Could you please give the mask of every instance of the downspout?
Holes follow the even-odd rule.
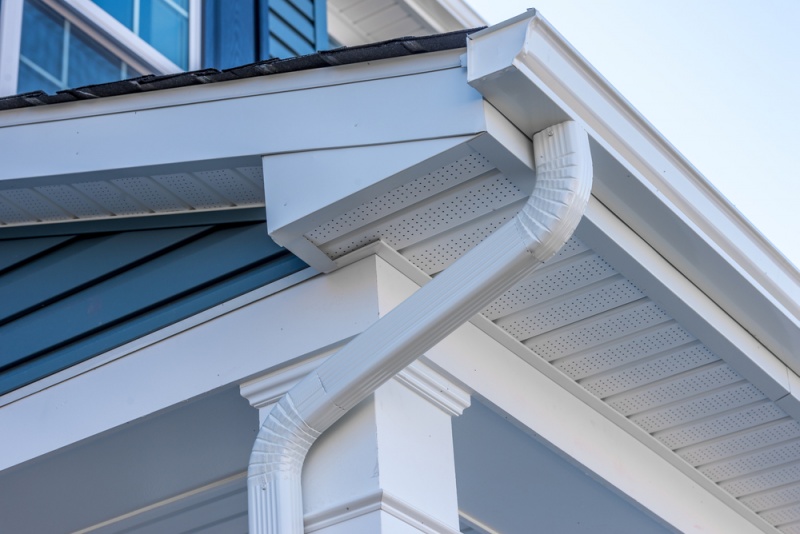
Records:
[[[591,190],[592,168],[588,137],[584,130],[574,122],[569,121],[548,128],[533,137],[536,166],[536,183],[530,198],[518,215],[354,339],[286,393],[268,414],[255,441],[248,470],[249,525],[251,534],[302,534],[304,529],[301,483],[301,471],[307,452],[318,436],[368,395],[481,310],[558,251],[573,233],[583,214]]]

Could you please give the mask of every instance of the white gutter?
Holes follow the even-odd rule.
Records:
[[[547,128],[533,137],[537,179],[529,200],[517,216],[357,337],[296,385],[275,405],[264,421],[253,447],[248,472],[249,528],[252,534],[302,534],[303,530],[301,471],[307,452],[318,436],[363,399],[430,348],[464,323],[559,250],[572,234],[581,219],[591,190],[592,166],[587,133],[579,126],[571,121]]]

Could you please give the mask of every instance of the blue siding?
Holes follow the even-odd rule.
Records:
[[[7,392],[256,288],[265,285],[306,267],[304,263],[270,240],[264,223],[225,224],[118,232],[104,235],[90,234],[60,237],[61,247],[53,246],[54,239],[50,237],[0,241],[0,257],[5,258],[5,250],[37,250],[36,244],[50,247],[47,252],[31,255],[0,276],[0,394]]]
[[[21,240],[9,243],[3,248],[3,252],[0,256],[0,273],[13,267],[17,264],[32,258],[62,244],[70,239],[70,236],[56,236],[44,238]]]
[[[223,69],[276,57],[284,58],[308,54],[328,47],[326,11],[326,0],[204,0],[204,67]]]
[[[257,0],[205,0],[203,12],[204,36],[204,67],[222,69],[251,63],[263,58],[256,57],[257,22],[256,24]]]
[[[313,53],[314,51],[327,48],[328,44],[327,35],[327,22],[325,12],[325,2],[318,0],[270,0],[269,7],[270,56],[283,58]]]

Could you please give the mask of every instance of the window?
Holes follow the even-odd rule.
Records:
[[[189,66],[189,0],[92,0],[100,7],[134,33],[152,46],[185,71]]]
[[[43,4],[35,0],[26,0],[23,9],[17,92],[26,92],[40,89],[51,93],[62,89],[117,80],[139,75],[132,67],[99,45],[84,32]]]
[[[202,0],[0,0],[0,96],[41,89],[49,93],[66,88],[113,81],[143,74],[166,74],[201,68],[202,49]]]

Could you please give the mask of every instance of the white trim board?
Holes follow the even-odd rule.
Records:
[[[418,74],[339,85],[309,88],[207,102],[130,111],[0,128],[0,143],[19,148],[8,153],[0,173],[0,181],[14,180],[17,187],[107,179],[117,177],[162,174],[171,166],[224,160],[290,152],[371,145],[476,134],[485,130],[484,104],[479,94],[463,83],[464,75],[460,67]],[[43,137],[60,139],[51,149],[48,158],[35,157],[33,140]],[[298,113],[309,118],[309,124],[301,129],[275,126],[297,124]],[[148,139],[148,151],[130,150],[131,146],[140,146],[142,139]],[[386,106],[386,94],[394,95],[392,105]],[[222,134],[209,136],[209,129]]]
[[[6,468],[229,384],[240,383],[271,368],[277,368],[340,345],[406,298],[418,285],[385,260],[371,256],[324,276],[319,276],[168,337],[0,409],[0,423],[16,440],[4,442],[0,454]],[[426,358],[460,385],[488,401],[604,480],[677,528],[687,530],[689,519],[713,532],[773,532],[759,518],[633,424],[561,374],[487,320],[476,318],[429,351]],[[377,244],[371,248],[422,282],[426,276],[385,245]],[[34,412],[40,424],[30,425]],[[150,372],[157,361],[160,373]],[[99,410],[96,398],[106,399]],[[264,317],[280,317],[273,324]],[[86,419],[87,410],[97,415]]]
[[[308,268],[223,303],[113,349],[22,387],[0,396],[0,409],[7,405],[88,372],[114,361],[132,354],[139,350],[243,307],[318,275],[314,269]]]
[[[555,105],[562,113],[583,125],[594,141],[593,152],[596,168],[594,194],[657,251],[667,259],[789,366],[800,372],[800,275],[727,200],[602,77],[540,14],[532,12],[471,35],[468,41],[469,83],[528,135],[541,118],[522,104],[527,101]]]
[[[270,369],[290,365],[301,359],[317,355],[339,345],[359,333],[378,318],[374,262],[366,261],[326,276],[319,276],[204,321],[182,331],[171,332],[161,340],[158,333],[146,344],[123,356],[10,403],[0,408],[0,425],[10,438],[0,442],[0,471],[219,388],[243,382]]]
[[[617,413],[486,320],[480,329],[473,323],[466,324],[426,353],[427,359],[462,387],[473,392],[513,418],[522,426],[545,440],[564,455],[593,472],[601,481],[614,487],[682,532],[776,532],[771,526],[624,417]],[[383,316],[419,286],[388,263],[381,261],[379,265],[381,310]]]

